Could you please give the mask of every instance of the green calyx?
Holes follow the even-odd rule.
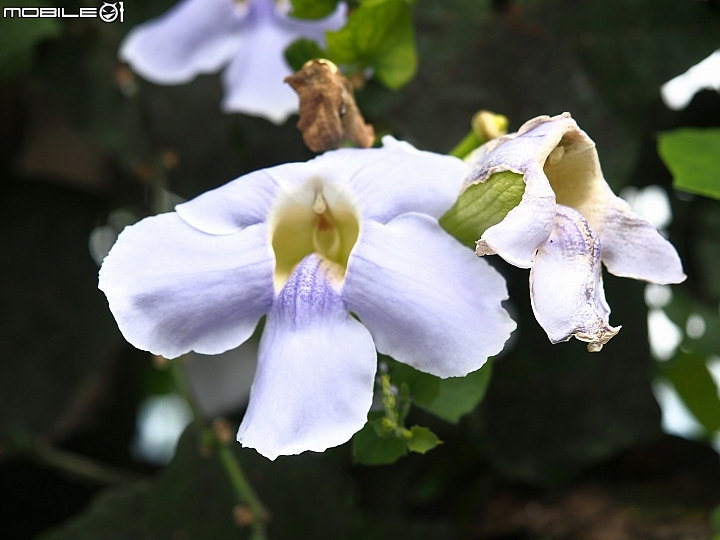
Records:
[[[484,182],[471,185],[462,193],[450,210],[440,218],[439,223],[446,231],[465,245],[473,248],[475,243],[487,229],[503,220],[510,210],[519,204],[525,190],[523,175],[508,171],[504,171],[492,175]]]

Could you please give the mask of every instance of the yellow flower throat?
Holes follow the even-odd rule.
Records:
[[[352,204],[334,188],[313,182],[302,187],[295,193],[289,195],[278,205],[271,221],[271,244],[275,255],[276,263],[274,278],[275,289],[279,291],[289,279],[296,266],[309,254],[314,253],[322,257],[325,263],[324,267],[328,277],[335,286],[342,285],[350,254],[359,236],[360,222]]]

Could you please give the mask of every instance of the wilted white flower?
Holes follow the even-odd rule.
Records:
[[[626,202],[613,194],[602,174],[594,142],[580,129],[568,113],[554,117],[542,116],[526,122],[517,132],[492,140],[477,150],[469,159],[472,169],[465,186],[486,181],[494,172],[509,171],[522,174],[526,185],[521,202],[499,223],[487,229],[477,243],[477,255],[498,254],[511,264],[523,268],[531,268],[530,283],[532,306],[537,319],[553,343],[566,341],[573,337],[588,342],[588,350],[598,351],[620,329],[609,325],[610,310],[605,299],[602,282],[601,259],[611,274],[662,284],[679,283],[685,279],[680,260],[674,248],[650,223],[633,212]]]
[[[382,149],[344,149],[332,151],[306,163],[292,163],[254,172],[177,207],[175,212],[150,217],[124,230],[100,269],[99,287],[104,291],[122,334],[134,346],[172,359],[191,350],[205,354],[217,354],[240,345],[251,336],[261,316],[267,315],[249,405],[237,439],[269,458],[310,450],[321,451],[345,442],[364,425],[372,399],[378,351],[438,377],[463,376],[481,367],[488,356],[498,354],[516,325],[499,303],[508,297],[502,276],[439,228],[437,220],[456,200],[466,168],[457,158],[420,151],[386,136]]]
[[[341,29],[346,19],[346,6],[342,2],[333,14],[320,21],[301,21],[288,16],[289,2],[269,0],[183,0],[162,16],[142,24],[132,30],[121,45],[119,55],[122,60],[128,62],[134,71],[153,83],[170,85],[187,83],[199,74],[216,72],[227,65],[222,77],[225,91],[222,107],[225,112],[239,112],[264,117],[276,123],[282,123],[298,109],[297,95],[283,80],[292,73],[284,57],[284,50],[292,42],[301,37],[311,38],[323,45],[324,31]]]

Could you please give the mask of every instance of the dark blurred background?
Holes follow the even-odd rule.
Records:
[[[97,255],[124,225],[150,214],[154,198],[187,199],[254,169],[313,157],[303,145],[294,117],[281,127],[258,118],[220,113],[221,88],[218,75],[201,76],[187,86],[159,87],[142,80],[115,59],[118,45],[130,27],[166,11],[172,0],[126,0],[124,24],[107,24],[95,19],[67,20],[18,32],[0,21],[0,280],[0,539],[138,538],[244,538],[247,532],[231,523],[232,493],[216,462],[198,454],[194,431],[186,430],[170,468],[146,462],[133,449],[141,404],[171,388],[167,374],[122,339],[97,284]],[[349,446],[270,462],[248,449],[235,451],[272,513],[270,538],[563,539],[707,539],[713,536],[712,511],[720,502],[720,464],[707,432],[690,441],[663,433],[652,386],[663,366],[650,355],[643,283],[606,276],[605,287],[613,322],[624,328],[599,354],[588,354],[581,342],[551,345],[533,317],[528,296],[528,272],[491,260],[507,278],[518,329],[512,344],[497,361],[487,395],[478,409],[453,426],[414,409],[413,419],[432,428],[446,443],[424,456],[411,455],[388,467],[353,466]],[[674,220],[666,230],[684,261],[688,281],[674,288],[668,314],[682,327],[690,312],[703,312],[708,330],[704,339],[685,338],[684,346],[704,357],[719,355],[720,297],[720,201],[673,192],[671,176],[656,153],[657,133],[684,126],[720,127],[720,94],[701,90],[684,111],[670,111],[660,99],[660,86],[720,48],[720,10],[716,1],[679,0],[418,0],[415,17],[420,68],[413,81],[397,92],[371,81],[356,97],[369,123],[423,149],[447,153],[468,131],[471,116],[481,108],[507,115],[512,131],[534,116],[568,111],[597,144],[603,170],[614,191],[658,185],[668,193]],[[240,421],[242,397],[220,407],[232,421]],[[236,381],[240,395],[250,385],[252,362]],[[82,1],[48,2],[76,12]],[[167,192],[153,193],[151,180],[161,176]]]

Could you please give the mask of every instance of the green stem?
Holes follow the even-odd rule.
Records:
[[[238,503],[245,505],[249,508],[253,516],[251,525],[252,531],[251,540],[267,540],[265,523],[268,517],[268,512],[245,475],[240,463],[230,448],[222,441],[218,437],[214,430],[208,427],[195,401],[194,396],[185,376],[182,364],[183,358],[170,361],[171,373],[177,390],[189,405],[195,422],[201,436],[201,441],[208,441],[215,450],[230,482]]]
[[[132,473],[111,467],[82,456],[41,444],[36,444],[29,454],[38,461],[38,462],[76,477],[96,484],[107,485],[119,484],[144,479],[142,475]]]
[[[253,514],[252,529],[252,540],[265,540],[266,536],[265,523],[269,514],[247,479],[245,474],[234,454],[228,446],[220,444],[217,448],[218,455],[223,466],[230,480],[237,499],[248,506]]]
[[[463,159],[484,142],[472,129],[448,154]]]

